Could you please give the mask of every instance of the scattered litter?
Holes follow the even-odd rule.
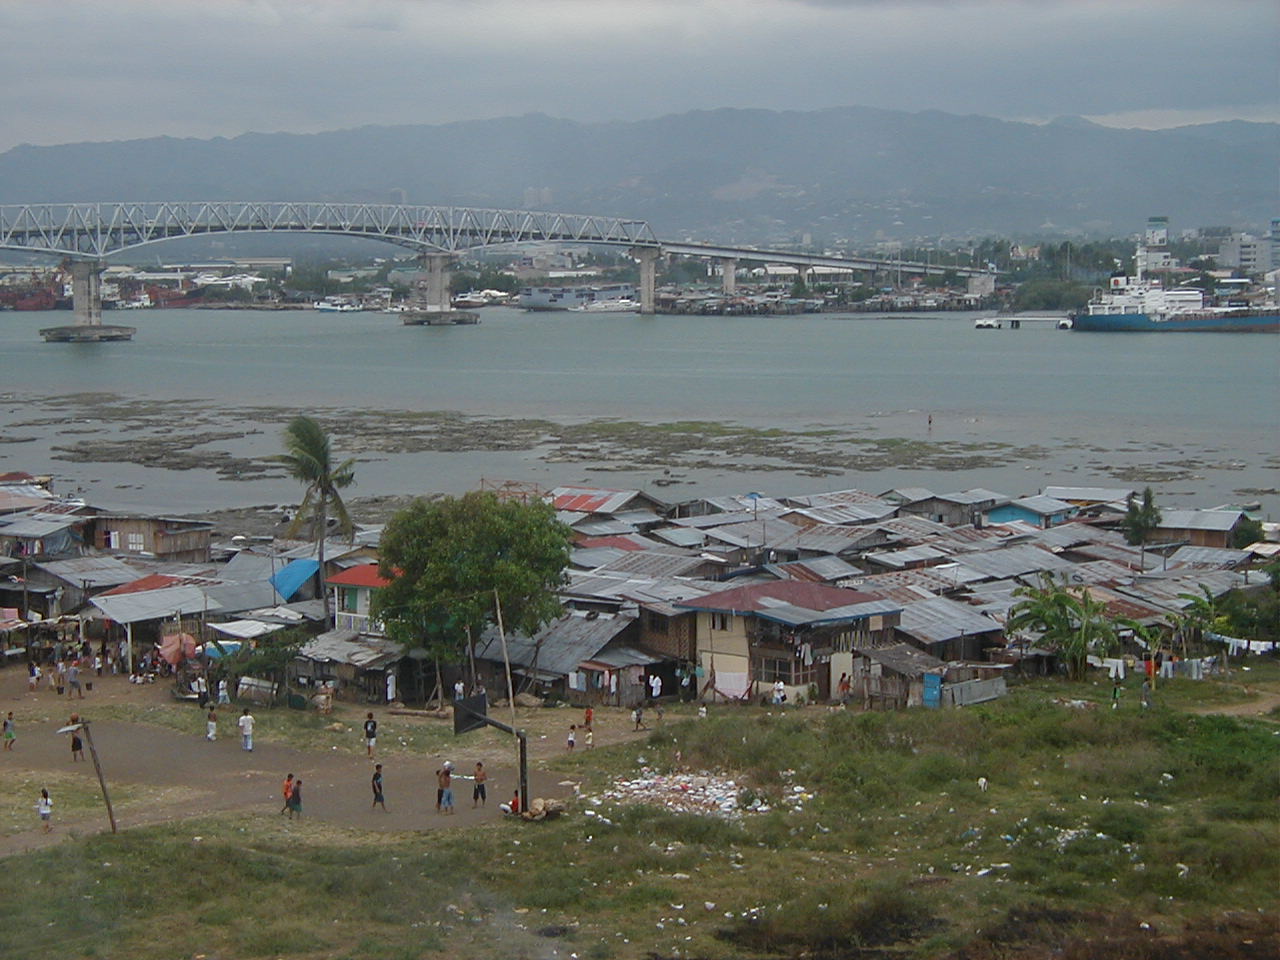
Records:
[[[589,803],[597,805],[602,801],[653,803],[682,812],[712,814],[733,818],[740,815],[738,800],[738,786],[734,780],[708,774],[685,774],[665,775],[654,773],[646,768],[638,778],[617,780],[597,797],[587,798]],[[753,804],[752,809],[761,809]]]

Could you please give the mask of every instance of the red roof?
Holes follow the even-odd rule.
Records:
[[[875,601],[877,597],[858,591],[803,581],[779,581],[753,584],[707,595],[685,602],[680,605],[705,610],[721,610],[731,612],[749,612],[768,609],[767,600],[781,601],[807,610],[822,611],[864,602]]]
[[[621,535],[589,538],[585,538],[577,543],[577,546],[584,548],[609,547],[630,551],[642,551],[648,548],[635,542],[627,536]]]
[[[391,581],[383,578],[378,572],[378,564],[370,563],[352,567],[326,579],[327,583],[336,585],[364,587],[376,589],[388,586]]]
[[[197,577],[184,577],[161,574],[149,574],[138,579],[104,592],[103,596],[119,595],[150,591],[185,584],[207,584],[213,582],[207,578]]]

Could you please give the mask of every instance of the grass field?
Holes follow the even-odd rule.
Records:
[[[1079,958],[1274,957],[1280,952],[1276,895],[1280,866],[1280,725],[1270,721],[1186,712],[1200,692],[1227,704],[1253,695],[1231,686],[1161,684],[1154,710],[1143,712],[1133,686],[1117,711],[1109,710],[1110,686],[1043,681],[1016,688],[1003,700],[958,711],[885,713],[717,707],[705,721],[675,711],[645,739],[550,759],[593,794],[615,776],[721,770],[773,809],[728,820],[645,806],[599,805],[596,818],[582,815],[586,800],[557,822],[494,824],[471,830],[389,835],[232,815],[91,837],[8,859],[0,876],[0,956],[7,958],[116,957],[584,958],[964,957]],[[1250,671],[1250,688],[1269,689],[1280,683],[1280,670],[1270,663]],[[300,714],[282,737],[319,737]]]

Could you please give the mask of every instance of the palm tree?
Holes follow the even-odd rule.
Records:
[[[330,511],[337,520],[340,532],[353,535],[353,524],[339,492],[354,483],[354,458],[349,458],[335,465],[332,458],[329,437],[314,419],[300,415],[290,421],[284,432],[284,442],[287,452],[275,459],[285,465],[292,477],[304,485],[304,496],[288,534],[294,535],[309,518],[312,522],[312,538],[317,542],[325,624],[329,626],[330,610],[329,593],[324,586],[325,548]]]
[[[1115,625],[1107,618],[1105,604],[1092,598],[1087,591],[1073,592],[1047,574],[1043,574],[1039,585],[1018,587],[1013,593],[1021,599],[1010,608],[1006,629],[1014,631],[1029,629],[1041,634],[1042,640],[1059,654],[1067,665],[1069,677],[1075,681],[1085,678],[1088,656],[1092,651],[1105,655],[1116,642]]]

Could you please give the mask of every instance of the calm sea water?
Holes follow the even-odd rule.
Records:
[[[900,482],[951,490],[977,481],[1013,494],[1033,492],[1046,482],[1117,484],[1104,475],[1080,475],[1068,446],[1081,442],[1126,452],[1133,462],[1157,462],[1171,453],[1142,454],[1142,444],[1165,443],[1223,464],[1165,493],[1209,505],[1230,499],[1233,488],[1280,486],[1273,463],[1280,398],[1280,338],[1261,335],[1081,334],[1037,324],[1019,330],[975,331],[972,314],[864,316],[827,314],[792,317],[641,317],[625,314],[531,313],[491,307],[475,327],[406,328],[395,315],[241,311],[140,311],[108,317],[139,327],[132,343],[82,345],[44,344],[37,328],[71,320],[63,313],[0,313],[0,390],[15,398],[4,406],[0,428],[23,419],[23,397],[97,391],[149,398],[204,398],[213,406],[367,407],[577,420],[605,417],[655,421],[694,419],[786,427],[872,424],[886,436],[984,439],[1061,448],[1033,478],[1021,466],[938,477],[905,470],[847,479],[878,490]],[[587,479],[579,467],[554,470],[530,457],[453,454],[424,462],[402,457],[361,468],[361,494],[468,488],[482,475],[557,482]],[[112,465],[111,474],[128,478],[130,489],[112,495],[118,500],[189,509],[194,497],[213,506],[293,499],[294,490],[278,483],[227,483],[194,474]],[[730,492],[767,487],[776,493],[841,486],[841,482],[775,474],[761,477],[706,474],[693,478],[689,492]],[[0,432],[0,460],[7,469],[47,470],[81,478],[85,467],[43,461],[47,444],[13,444]],[[643,483],[645,477],[595,475],[601,485]],[[1254,496],[1234,499],[1262,499],[1273,514],[1280,513],[1280,498]],[[417,470],[426,464],[435,474],[425,481]]]

